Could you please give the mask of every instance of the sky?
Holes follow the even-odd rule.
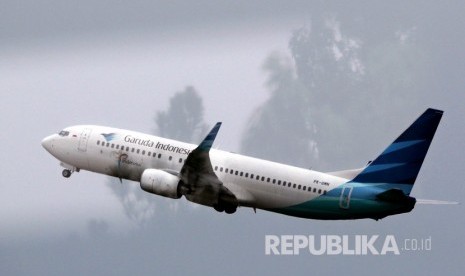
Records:
[[[395,137],[403,128],[420,114],[418,106],[442,108],[445,113],[414,190],[419,198],[462,201],[465,190],[460,182],[463,177],[464,97],[464,21],[458,13],[465,7],[461,2],[447,1],[440,4],[429,2],[421,7],[400,1],[387,4],[342,3],[321,1],[233,1],[133,1],[129,2],[99,1],[2,1],[0,8],[0,118],[4,153],[0,157],[2,177],[0,199],[0,275],[84,274],[88,273],[104,275],[145,274],[265,273],[275,275],[286,273],[307,274],[313,271],[324,275],[344,271],[362,274],[420,273],[460,275],[465,268],[461,246],[464,242],[464,204],[453,206],[417,206],[411,213],[388,218],[377,222],[369,220],[331,222],[299,219],[258,210],[242,209],[230,217],[209,208],[153,196],[153,214],[149,223],[141,224],[127,217],[122,203],[109,186],[108,177],[82,171],[67,179],[62,178],[60,164],[41,147],[40,142],[43,138],[67,126],[79,124],[99,124],[151,133],[155,131],[154,118],[157,112],[168,108],[169,98],[189,85],[194,86],[204,100],[205,120],[211,125],[221,120],[224,124],[215,143],[220,149],[239,151],[241,137],[252,114],[269,96],[263,63],[273,52],[290,57],[289,40],[295,29],[310,26],[315,13],[324,12],[350,18],[386,13],[387,23],[368,26],[359,31],[367,36],[385,35],[384,27],[398,24],[399,30],[421,29],[421,40],[434,56],[426,65],[434,71],[431,89],[435,92],[419,98],[415,109],[397,116],[398,124],[356,126],[362,134],[366,130],[385,134],[385,140],[372,142],[360,155],[361,163]],[[399,238],[432,238],[433,248],[430,252],[411,252],[397,256],[264,256],[264,237],[268,234],[282,235],[374,234],[381,235],[392,234]],[[377,107],[389,113],[389,101]],[[126,182],[119,184],[138,187],[138,183]]]

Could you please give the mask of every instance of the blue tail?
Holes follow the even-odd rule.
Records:
[[[407,184],[407,194],[409,194],[417,177],[423,162],[441,119],[443,111],[433,109],[429,108],[406,130],[371,163],[359,174],[351,182],[366,183],[377,183],[400,184]]]

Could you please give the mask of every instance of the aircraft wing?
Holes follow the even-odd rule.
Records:
[[[211,162],[209,153],[221,125],[219,121],[212,129],[198,147],[189,154],[180,172],[180,188],[181,194],[185,196],[190,201],[205,205],[214,207],[218,211],[234,212],[238,205],[236,197],[228,190],[218,178],[214,172]]]

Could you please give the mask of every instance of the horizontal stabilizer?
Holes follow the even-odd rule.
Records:
[[[454,205],[459,204],[459,202],[451,201],[432,200],[426,199],[417,199],[417,203],[420,204],[437,205]]]

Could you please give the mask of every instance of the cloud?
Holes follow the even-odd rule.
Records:
[[[225,1],[210,1],[206,0],[194,1],[151,1],[147,0],[125,1],[113,1],[105,0],[96,2],[91,0],[73,1],[63,1],[49,0],[40,2],[29,0],[19,2],[6,0],[2,2],[2,8],[0,12],[0,26],[9,26],[0,30],[0,42],[7,44],[31,39],[48,40],[62,37],[79,36],[89,34],[97,34],[146,32],[155,33],[162,37],[168,36],[172,33],[185,35],[194,32],[203,32],[214,33],[220,30],[235,28],[243,29],[252,24],[256,25],[262,22],[272,25],[279,25],[286,21],[293,21],[304,12],[299,8],[307,4],[288,5],[278,13],[274,12],[276,8],[284,5],[278,1],[267,1],[266,4],[247,1],[234,1],[234,3],[225,3]]]

